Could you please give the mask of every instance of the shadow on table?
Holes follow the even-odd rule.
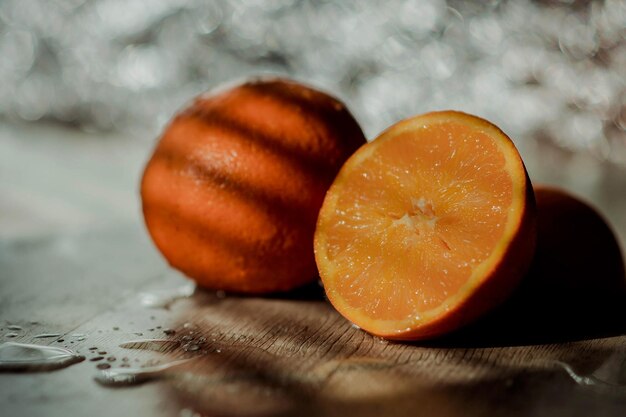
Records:
[[[195,291],[194,297],[200,305],[216,298],[234,298],[247,299],[260,298],[268,300],[303,301],[326,301],[325,293],[322,285],[316,279],[316,281],[286,292],[278,292],[266,294],[251,294],[231,292],[227,292],[205,289],[201,287],[197,287]]]
[[[325,301],[326,299],[324,289],[320,282],[317,280],[315,281],[290,291],[282,293],[275,293],[264,296],[266,298],[280,300],[280,299],[289,300],[316,301]]]
[[[539,301],[527,303],[520,298],[501,307],[482,319],[452,334],[433,341],[417,342],[419,346],[468,348],[536,345],[571,342],[592,339],[618,336],[626,334],[626,298],[607,300],[605,305],[599,305],[581,298],[575,303],[560,303],[553,306],[551,300],[543,304]]]

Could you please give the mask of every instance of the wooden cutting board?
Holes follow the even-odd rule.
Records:
[[[323,297],[323,291],[316,285],[290,294],[268,297],[245,297],[198,290],[192,296],[175,301],[166,308],[150,308],[142,304],[142,293],[155,294],[182,286],[187,281],[166,266],[140,226],[135,223],[80,234],[5,242],[0,245],[0,340],[65,346],[85,356],[86,360],[65,369],[44,373],[0,373],[0,402],[3,416],[117,415],[184,416],[201,415],[322,415],[527,416],[624,416],[626,411],[626,388],[622,387],[626,340],[623,336],[552,343],[498,342],[497,334],[485,339],[477,334],[429,343],[392,343],[373,337],[345,321]],[[115,388],[102,386],[93,379],[100,374],[97,364],[136,367],[167,363],[184,358],[190,359],[156,379],[134,386]],[[7,338],[9,324],[22,327],[17,337]],[[49,338],[32,338],[43,333],[60,334]],[[146,338],[170,341],[145,343]]]

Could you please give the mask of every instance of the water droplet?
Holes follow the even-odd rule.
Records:
[[[116,326],[116,327],[111,328],[115,331],[118,331],[119,329],[120,328]]]
[[[161,308],[165,309],[169,308],[172,303],[179,299],[188,297],[193,295],[196,287],[191,282],[180,287],[168,289],[156,290],[149,292],[139,294],[141,304],[146,307],[153,308]]]
[[[5,337],[11,338],[18,337],[19,335],[19,334],[14,332],[11,332],[6,334],[5,333]]]
[[[148,381],[168,376],[177,367],[192,360],[190,359],[185,359],[165,364],[141,368],[135,368],[123,367],[106,369],[101,371],[94,379],[103,386],[112,387],[128,386],[141,384]]]
[[[98,351],[98,354],[102,355],[106,355],[108,353],[105,351]]]
[[[189,343],[190,344],[185,344],[183,347],[184,350],[188,352],[198,351],[200,348],[197,344]]]
[[[169,350],[173,349],[179,346],[181,343],[175,340],[161,339],[146,339],[144,340],[131,341],[120,344],[119,346],[126,349],[132,349],[149,350],[161,352],[165,352]]]
[[[107,363],[101,363],[96,366],[96,368],[103,370],[101,369],[107,369],[111,368],[111,365]]]
[[[63,368],[79,362],[83,361],[85,357],[78,355],[72,351],[61,347],[41,346],[38,345],[7,342],[0,345],[0,370],[21,371],[45,371]]]
[[[105,358],[101,356],[96,356],[98,357],[94,357],[90,359],[90,361],[95,362],[95,361],[99,361]]]
[[[191,326],[191,324],[187,322],[188,323],[184,323],[183,326],[183,328],[190,328]]]
[[[9,330],[11,330],[18,331],[23,330],[23,328],[21,326],[17,325],[10,325],[6,328]]]
[[[61,336],[61,334],[55,333],[42,333],[44,334],[39,334],[32,337],[36,339],[39,338],[52,338]]]
[[[187,342],[193,340],[193,337],[192,337],[188,335],[181,337],[182,341],[186,341]]]
[[[167,328],[163,330],[163,333],[167,335],[173,335],[177,332],[176,331],[172,329]]]
[[[361,328],[357,325],[353,323],[352,325],[351,323],[351,327],[355,329],[359,329]]]
[[[109,362],[113,362],[116,361],[116,357],[114,356],[110,356],[105,359]]]

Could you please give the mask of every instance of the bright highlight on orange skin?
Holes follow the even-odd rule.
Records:
[[[422,116],[424,123],[408,121],[391,128],[375,141],[362,147],[346,164],[328,193],[321,213],[316,234],[316,254],[321,276],[330,300],[345,316],[363,328],[376,334],[412,332],[424,323],[437,321],[471,297],[475,287],[492,278],[499,260],[493,257],[506,249],[520,225],[526,205],[526,177],[519,155],[506,136],[483,120],[459,113],[449,112]]]

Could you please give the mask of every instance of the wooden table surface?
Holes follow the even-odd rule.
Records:
[[[556,416],[626,416],[626,339],[619,329],[596,338],[568,338],[558,343],[527,338],[510,339],[494,331],[487,337],[477,333],[426,343],[388,343],[352,326],[334,311],[317,285],[276,297],[247,297],[197,290],[192,296],[175,301],[167,308],[151,308],[141,304],[142,294],[181,287],[187,280],[168,268],[147,237],[137,209],[136,184],[149,144],[116,137],[94,137],[48,126],[38,127],[0,125],[0,248],[0,342],[8,341],[65,346],[85,356],[85,360],[68,368],[44,373],[0,373],[0,414],[4,416],[130,415],[147,416],[373,415],[458,416]],[[184,358],[190,359],[162,378],[135,386],[111,388],[97,384],[98,364],[141,366],[167,363]],[[609,201],[604,210],[622,237],[624,198],[613,191],[625,183],[619,178],[599,185],[612,198],[586,193],[597,202]],[[119,346],[125,342],[162,338],[173,342],[157,346],[144,343]],[[8,337],[10,325],[23,327],[16,337]],[[535,175],[548,180],[557,178],[537,169]],[[599,188],[582,182],[580,192]],[[50,338],[32,338],[41,333],[60,334]]]

